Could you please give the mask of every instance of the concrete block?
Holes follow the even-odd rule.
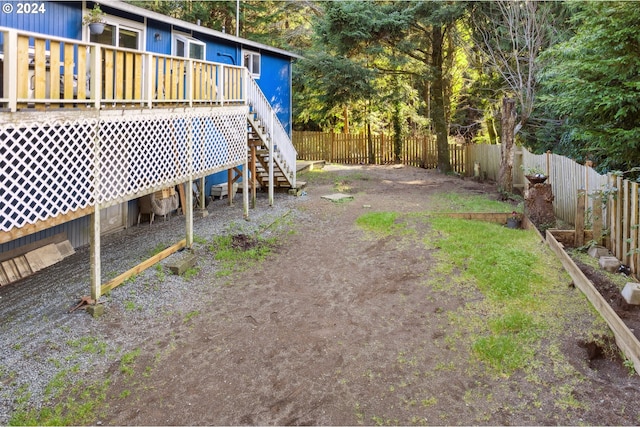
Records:
[[[588,251],[589,256],[598,259],[601,257],[606,256],[611,256],[611,255],[610,251],[606,248],[602,246],[591,246]]]
[[[199,209],[194,209],[193,213],[194,217],[199,218],[203,218],[208,216],[209,214],[207,210],[208,209],[203,209],[197,208]]]
[[[180,275],[196,264],[197,259],[196,255],[191,253],[187,252],[174,261],[170,264],[168,266],[171,272],[176,275]]]
[[[640,305],[640,283],[630,282],[626,284],[621,293],[624,298],[628,304],[636,305]]]
[[[604,256],[599,258],[599,264],[600,268],[612,273],[616,273],[621,265],[620,261],[616,258],[612,256]]]
[[[353,200],[354,198],[353,196],[341,193],[333,193],[335,194],[321,196],[322,199],[330,200],[330,201],[338,203]]]
[[[86,310],[92,317],[97,318],[103,315],[104,313],[104,306],[101,304],[97,304],[93,305],[87,305]]]

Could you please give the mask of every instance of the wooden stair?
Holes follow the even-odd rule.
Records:
[[[256,180],[260,187],[267,188],[269,184],[269,146],[272,142],[270,136],[265,130],[260,120],[251,112],[248,117],[248,124],[249,162],[252,163],[251,154],[252,148],[254,148],[256,157],[255,174]],[[277,149],[276,143],[273,150],[274,155],[273,168],[273,187],[279,189],[292,189],[292,179],[287,175],[286,170],[293,168],[295,174],[295,165],[287,165]]]

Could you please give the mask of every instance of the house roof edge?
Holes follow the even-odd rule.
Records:
[[[136,14],[191,30],[207,34],[252,48],[269,51],[275,53],[297,59],[303,59],[303,56],[297,54],[289,51],[239,37],[233,35],[175,18],[156,12],[139,7],[125,2],[121,0],[99,0],[99,3],[109,7],[134,14]]]

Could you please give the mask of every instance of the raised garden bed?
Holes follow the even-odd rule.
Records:
[[[640,333],[640,313],[636,307],[628,306],[620,294],[619,290],[603,280],[595,280],[598,287],[589,278],[586,273],[595,278],[597,272],[585,265],[579,267],[565,250],[565,246],[561,241],[569,237],[573,242],[573,232],[565,230],[546,230],[546,242],[560,259],[565,269],[572,277],[574,285],[579,288],[607,323],[614,335],[616,343],[627,359],[631,361],[636,371],[640,374],[640,342],[634,333]]]

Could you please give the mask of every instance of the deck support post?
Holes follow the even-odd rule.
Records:
[[[247,220],[249,219],[249,185],[247,172],[248,170],[248,160],[246,157],[243,167],[242,181],[243,191],[242,190],[243,197],[243,203],[244,219]]]
[[[186,184],[187,186],[185,208],[186,234],[186,247],[191,249],[193,244],[193,183],[193,179],[190,177]]]
[[[251,144],[250,151],[250,165],[251,187],[251,208],[255,210],[256,204],[256,186],[257,182],[256,177],[256,163],[257,159],[256,152],[256,146],[253,144]]]
[[[229,168],[227,171],[227,190],[229,206],[233,206],[233,196],[234,198],[233,189],[234,179],[233,168]]]
[[[271,112],[269,120],[269,149],[268,172],[268,180],[269,178],[268,192],[269,206],[273,206],[274,202],[274,163],[273,159],[274,153],[274,131],[273,133],[274,125],[274,117],[275,113]]]
[[[97,302],[101,294],[101,250],[100,210],[100,206],[96,203],[94,212],[90,216],[90,270],[91,292],[91,299]]]

